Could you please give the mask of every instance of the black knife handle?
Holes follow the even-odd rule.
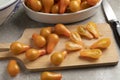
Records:
[[[112,29],[116,39],[116,41],[120,49],[120,22],[115,20],[111,20],[110,22],[109,20],[109,23]]]

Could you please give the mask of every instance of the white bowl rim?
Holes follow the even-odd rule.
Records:
[[[102,2],[102,0],[99,1],[95,6],[82,10],[76,12],[70,13],[58,14],[52,14],[48,13],[38,12],[34,11],[26,6],[24,2],[26,0],[22,0],[22,2],[23,6],[31,12],[34,13],[48,16],[62,16],[69,15],[78,14],[84,12],[85,12],[94,8],[98,7]]]
[[[0,11],[6,9],[7,8],[18,1],[19,0],[9,0],[8,2],[2,5],[0,5]]]

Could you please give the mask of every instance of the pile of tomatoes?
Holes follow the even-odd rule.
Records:
[[[25,54],[25,58],[30,61],[33,61],[37,59],[42,56],[51,54],[50,57],[50,61],[53,65],[58,66],[60,66],[63,61],[64,63],[64,59],[68,56],[70,52],[79,51],[80,51],[79,54],[80,58],[87,59],[97,60],[98,59],[103,55],[103,50],[108,48],[109,47],[111,43],[111,39],[109,38],[101,38],[100,40],[101,35],[98,30],[96,23],[92,22],[88,22],[88,23],[84,25],[80,25],[76,26],[76,30],[74,31],[70,31],[65,25],[61,24],[57,24],[53,27],[45,27],[40,30],[40,34],[34,33],[31,36],[33,45],[38,48],[34,48],[33,46],[30,46],[20,42],[12,42],[10,46],[10,52],[14,54],[13,55]],[[8,64],[7,69],[8,73],[13,77],[17,76],[20,72],[20,70],[19,66],[15,60],[11,60]],[[51,80],[58,79],[56,80],[61,80],[62,76],[63,75],[55,73],[47,72],[43,72],[41,75],[41,80],[48,80],[48,78]],[[69,39],[65,42],[65,49],[62,51],[57,51],[53,52],[55,48],[59,42],[60,41],[60,37],[62,37],[63,36],[67,38],[65,39]],[[91,44],[93,45],[87,46],[82,39],[82,37],[88,39],[96,39],[100,39],[95,42]]]
[[[76,12],[87,8],[91,7],[95,5],[100,1],[98,0],[25,0],[25,2],[26,6],[33,10],[38,12],[51,13],[61,14],[66,13]]]

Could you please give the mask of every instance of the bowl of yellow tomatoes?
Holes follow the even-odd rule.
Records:
[[[100,8],[100,5],[102,1],[103,0],[22,0],[22,3],[27,14],[31,19],[37,21],[37,22],[48,23],[71,23],[83,20],[92,16],[97,12],[98,8],[99,6]]]

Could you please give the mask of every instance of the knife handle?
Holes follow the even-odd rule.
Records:
[[[120,36],[120,22],[118,21],[113,20],[109,21],[111,22],[114,28],[116,28],[119,38]]]
[[[120,22],[115,20],[111,20],[109,23],[112,29],[116,39],[116,43],[117,41],[119,48],[120,46]]]

